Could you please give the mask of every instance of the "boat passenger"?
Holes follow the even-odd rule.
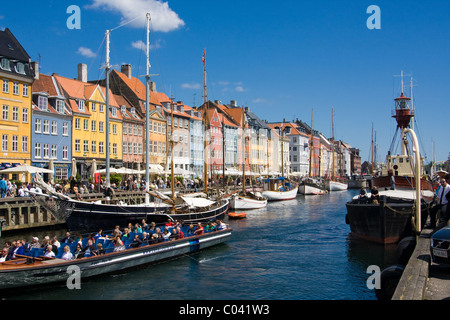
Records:
[[[88,239],[87,247],[83,248],[84,255],[90,254],[94,254],[94,253],[96,250],[96,248],[93,243],[92,239]]]
[[[119,234],[117,235],[122,235],[122,231],[120,231],[120,226],[118,225],[116,225],[114,230],[113,233],[114,235]]]
[[[40,248],[39,240],[38,237],[33,237],[30,245],[30,249],[35,248]]]
[[[70,251],[70,247],[68,245],[64,247],[64,252],[62,256],[61,255],[61,259],[66,260],[71,260],[73,259],[73,255]]]
[[[150,234],[151,233],[155,233],[156,231],[156,226],[155,222],[151,222],[149,229]]]
[[[204,234],[204,229],[201,223],[202,222],[198,222],[197,227],[195,230],[195,234],[197,235],[201,235]]]
[[[73,242],[73,239],[71,237],[70,232],[66,232],[66,236],[63,240],[63,243],[67,243],[69,244]]]
[[[44,254],[44,257],[49,258],[54,258],[55,256],[55,254],[52,249],[52,246],[48,245],[47,248],[47,249]]]
[[[219,220],[217,230],[223,230],[228,228],[228,225],[226,224],[221,220]]]
[[[148,243],[150,239],[148,233],[144,231],[142,235],[142,242],[144,243]]]
[[[370,198],[372,203],[375,204],[379,204],[379,194],[378,190],[376,186],[374,186],[371,190],[371,198]]]
[[[168,241],[171,235],[171,234],[168,229],[168,227],[165,227],[164,230],[163,235],[162,235],[165,241]]]
[[[190,224],[187,234],[189,236],[195,235],[195,231],[194,226],[193,224]]]
[[[114,245],[114,252],[118,251],[122,251],[126,249],[125,248],[123,241],[122,241],[120,236],[116,236],[114,240],[113,239]]]
[[[142,233],[142,227],[137,223],[136,223],[134,228],[134,232],[137,233]]]
[[[79,243],[78,243],[76,248],[73,254],[73,258],[76,259],[78,259],[84,257],[84,253],[82,249],[82,245]]]
[[[131,248],[136,248],[140,246],[141,246],[142,242],[141,239],[140,239],[138,234],[136,234],[134,240],[133,238],[133,242],[130,245]]]
[[[143,230],[147,230],[151,227],[146,223],[146,220],[144,219],[142,219],[142,230],[145,231]]]
[[[21,241],[19,240],[17,241],[16,242],[16,248],[14,249],[13,258],[14,259],[16,258],[16,254],[20,255],[24,255],[25,251],[24,247],[23,246]]]
[[[123,237],[129,237],[130,235],[130,230],[128,228],[124,228],[124,233],[120,236]]]
[[[93,250],[93,254],[97,256],[97,255],[101,255],[105,254],[105,250],[102,245],[103,244],[99,243],[97,244],[97,248],[94,252]]]
[[[178,239],[181,239],[185,238],[184,233],[182,232],[180,227],[178,227],[176,228],[177,232]]]
[[[7,248],[3,248],[2,251],[0,258],[0,263],[6,261],[8,254],[8,250]]]

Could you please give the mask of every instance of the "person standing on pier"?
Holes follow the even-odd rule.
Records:
[[[7,190],[7,186],[6,182],[3,178],[3,176],[0,176],[0,190],[1,198],[5,198]]]
[[[434,229],[436,226],[436,217],[439,209],[441,213],[440,223],[439,224],[439,228],[443,227],[448,221],[447,213],[447,208],[448,200],[446,196],[450,193],[450,186],[447,182],[445,178],[441,178],[440,183],[441,185],[438,191],[436,199],[437,200],[433,207],[429,210],[430,222],[425,228],[430,228]],[[428,215],[424,214],[424,220],[426,221]]]

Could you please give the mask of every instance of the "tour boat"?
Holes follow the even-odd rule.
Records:
[[[37,257],[32,250],[28,255],[0,263],[0,290],[8,290],[25,287],[35,286],[52,283],[66,283],[72,286],[77,276],[81,280],[98,275],[116,272],[143,265],[154,263],[195,252],[225,242],[230,238],[232,233],[231,228],[218,231],[210,231],[200,235],[186,236],[185,238],[151,244],[145,243],[136,248],[131,248],[128,244],[123,251],[115,251],[112,244],[104,243],[103,247],[107,253],[100,255],[95,255],[67,261],[60,258],[44,258],[37,249]],[[62,244],[59,250],[63,250],[64,244]],[[183,234],[187,235],[186,229]]]

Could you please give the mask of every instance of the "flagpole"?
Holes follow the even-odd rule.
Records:
[[[207,174],[208,170],[207,157],[207,129],[208,125],[207,116],[207,93],[206,72],[206,59],[205,55],[206,53],[206,49],[204,49],[202,60],[202,61],[204,65],[204,177],[205,193],[207,194],[208,183]]]

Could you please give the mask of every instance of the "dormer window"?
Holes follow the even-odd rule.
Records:
[[[16,72],[21,74],[25,74],[25,70],[24,65],[22,62],[17,62],[16,67]]]
[[[62,100],[57,99],[56,102],[56,111],[61,114],[65,113],[64,112],[64,101]]]
[[[79,110],[84,112],[85,110],[85,101],[83,100],[78,100],[77,102],[78,108]]]
[[[111,109],[111,113],[113,117],[117,117],[117,108],[113,107]]]
[[[7,71],[11,71],[10,66],[10,61],[6,58],[2,58],[1,61],[1,67],[2,69]]]
[[[136,111],[134,107],[132,107],[131,110],[130,110],[133,115],[134,115]]]
[[[47,96],[39,95],[38,100],[38,108],[42,111],[48,111],[48,100]]]
[[[126,114],[126,106],[121,106],[121,112],[124,114]]]

